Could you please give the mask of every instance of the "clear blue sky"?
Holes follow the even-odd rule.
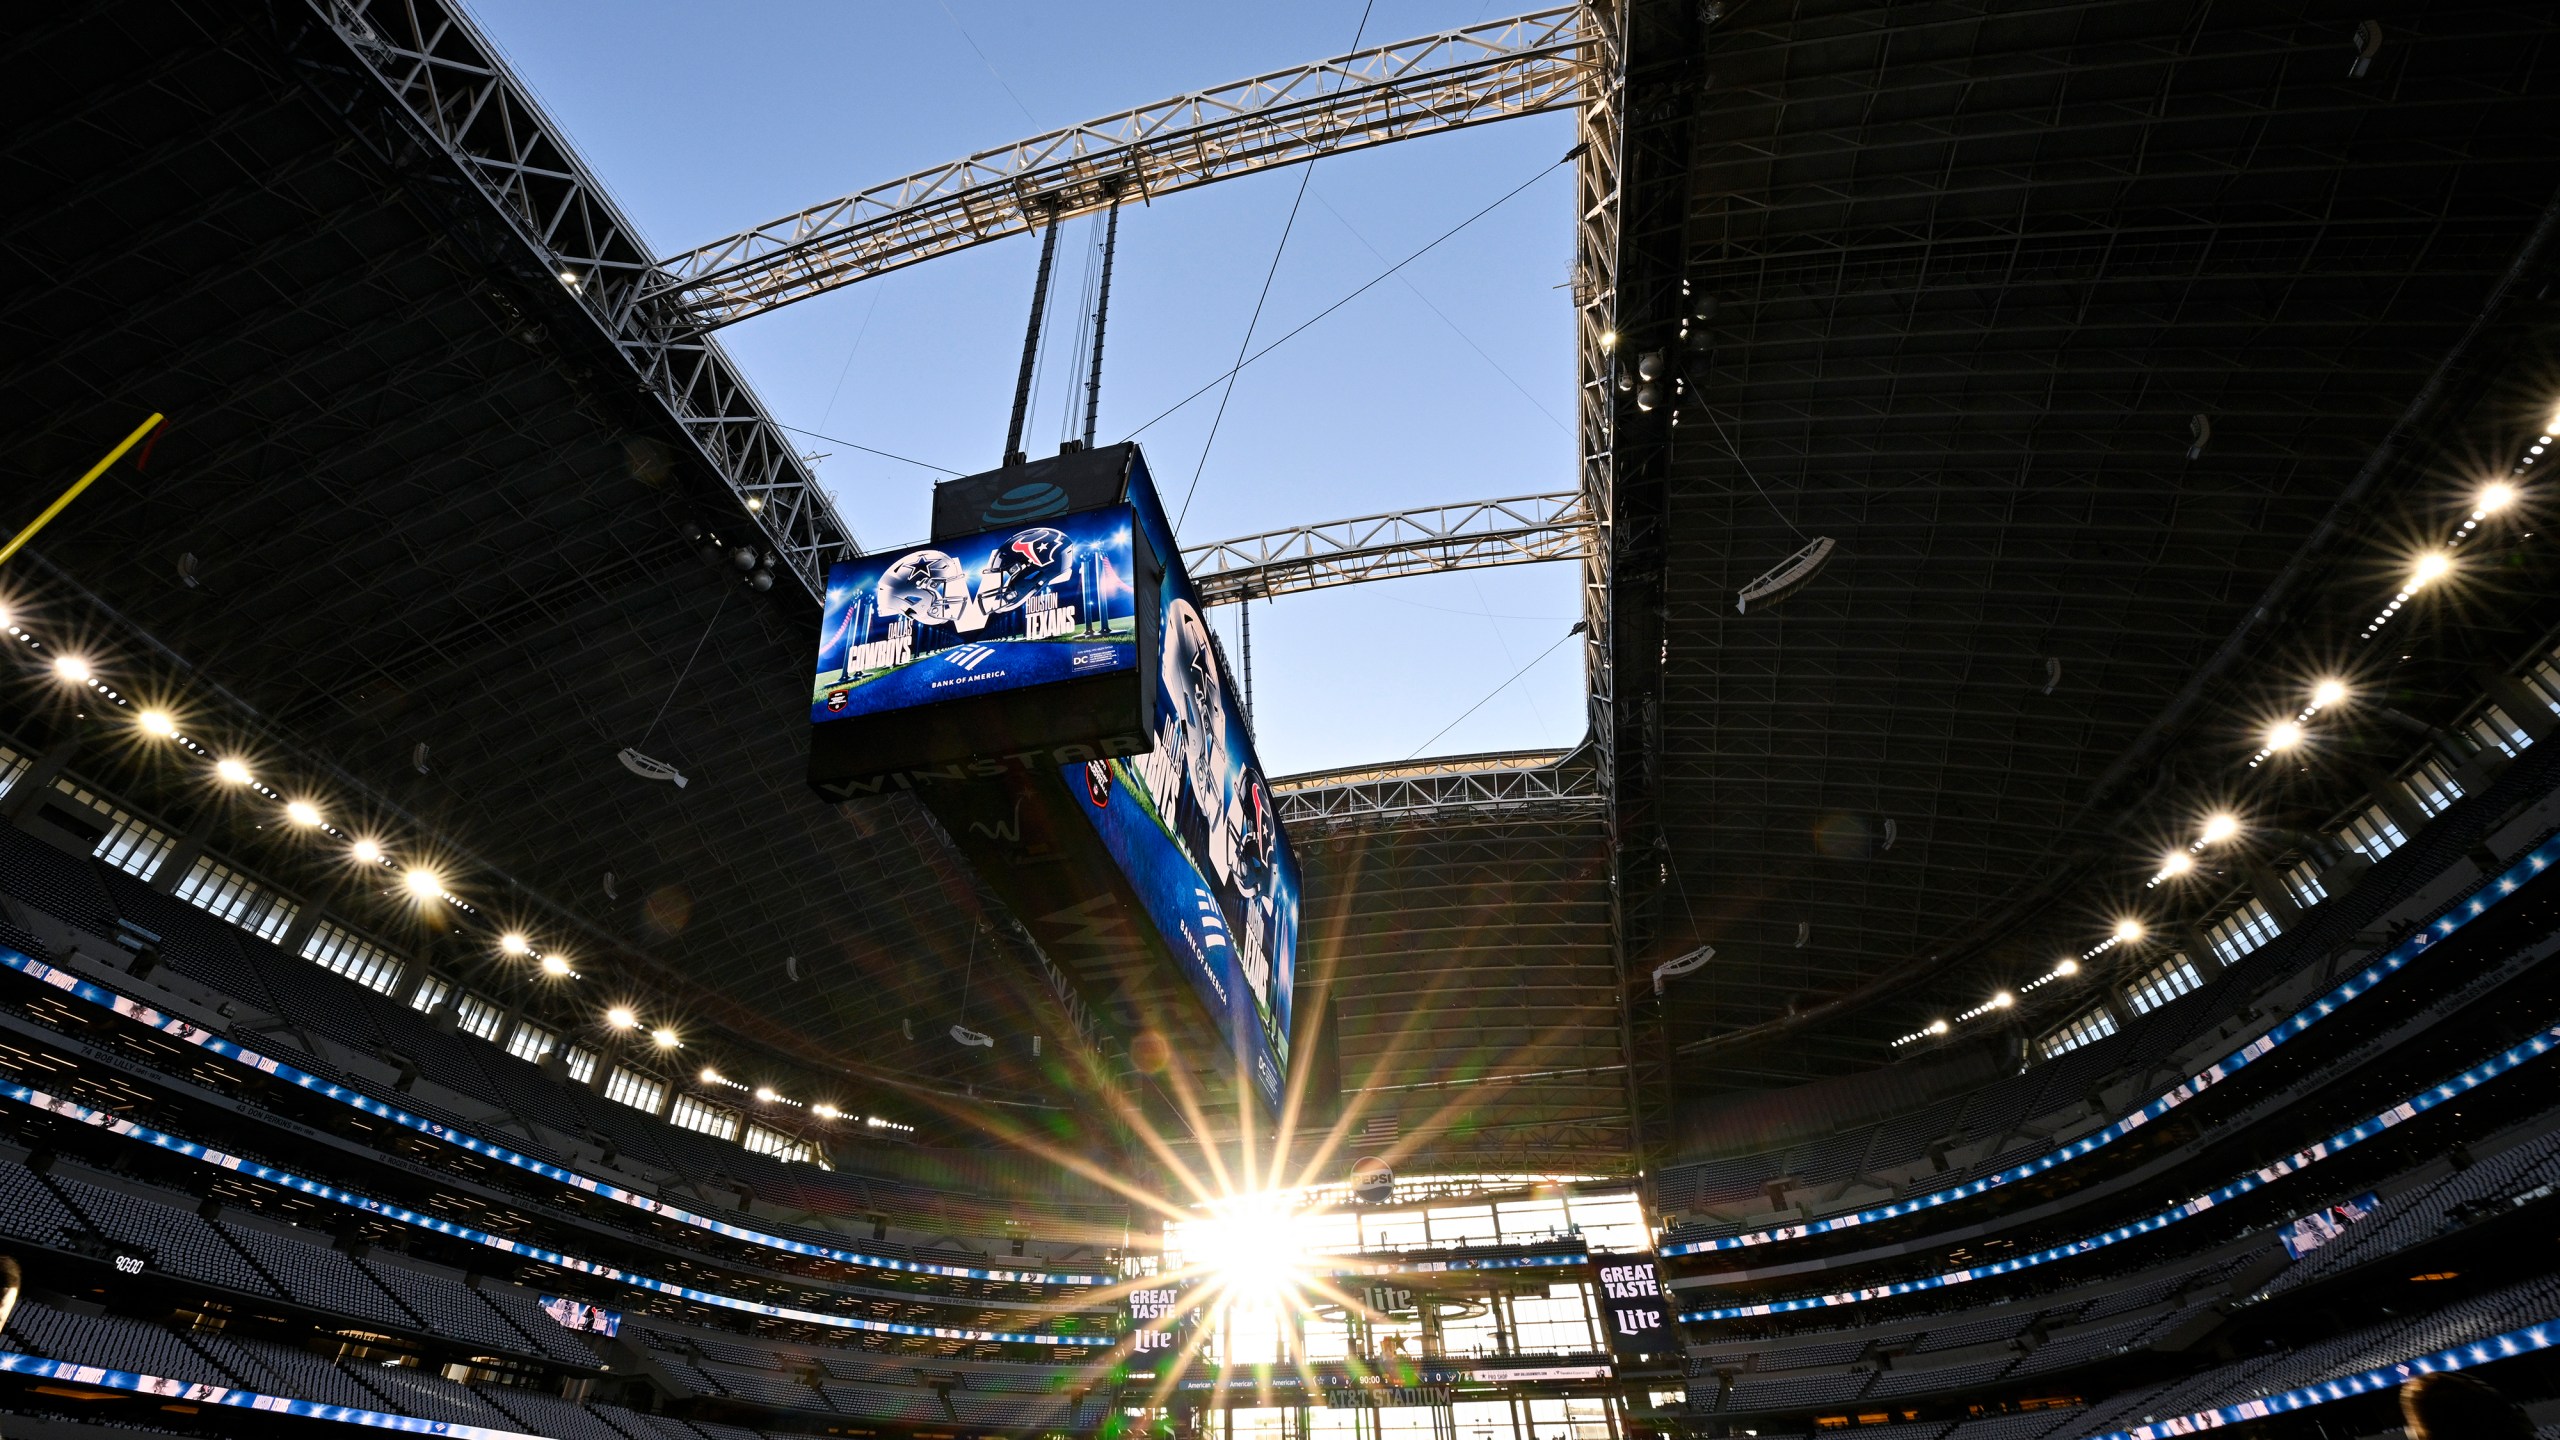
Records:
[[[713,7],[627,0],[472,0],[472,9],[661,255],[716,238],[812,203],[1041,131],[1346,50],[1363,18],[1360,0],[1269,6],[1130,3],[1092,7],[971,0],[895,5],[752,3]],[[1200,475],[1181,533],[1186,543],[1425,504],[1573,488],[1570,173],[1571,118],[1553,113],[1320,161],[1256,331],[1275,338],[1508,190],[1541,175],[1529,191],[1243,373],[1210,446],[1214,392],[1139,436],[1173,510]],[[1575,567],[1545,564],[1350,587],[1256,605],[1253,623],[1257,740],[1272,774],[1437,754],[1571,744],[1584,730],[1579,645],[1565,644],[1460,725],[1429,739],[1561,637],[1579,615]],[[730,327],[722,339],[780,421],[967,472],[999,461],[1038,245],[1020,236],[879,278]],[[1232,364],[1300,180],[1295,167],[1222,183],[1124,211],[1107,349],[1101,436],[1116,441]],[[923,535],[934,473],[809,439],[842,515],[872,547]],[[1376,0],[1367,43],[1397,40],[1508,13],[1518,0]],[[1063,352],[1044,375],[1027,449],[1054,451],[1072,399]],[[1084,263],[1084,221],[1061,236],[1057,304],[1072,325]],[[1219,612],[1233,654],[1235,611]]]

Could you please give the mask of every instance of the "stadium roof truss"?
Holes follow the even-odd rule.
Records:
[[[1453,570],[1581,558],[1589,552],[1592,530],[1581,493],[1566,492],[1435,506],[1289,528],[1263,534],[1218,541],[1187,550],[1184,559],[1206,605],[1220,605],[1347,584]]]
[[[990,928],[983,898],[911,805],[810,806],[790,740],[807,634],[799,595],[740,603],[736,575],[695,563],[684,526],[710,509],[810,585],[855,541],[708,331],[759,310],[1109,202],[1416,135],[1568,106],[1577,114],[1574,300],[1581,470],[1573,491],[1396,512],[1203,546],[1203,585],[1227,602],[1474,564],[1580,561],[1592,727],[1587,749],[1303,775],[1274,786],[1300,835],[1351,1096],[1441,1095],[1400,1133],[1489,1163],[1557,1139],[1597,1169],[1633,1136],[1640,1165],[1671,1135],[1670,1101],[1880,1064],[1917,1012],[2045,968],[2142,895],[2148,861],[2314,664],[2364,656],[2400,711],[2440,724],[2551,620],[2560,586],[2529,546],[2462,603],[2395,621],[2389,657],[2354,645],[2397,537],[2429,530],[2476,461],[2549,412],[2546,301],[2560,164],[2545,135],[2560,17],[2522,1],[2415,13],[2357,78],[2346,33],[2285,5],[1834,0],[1787,7],[1609,0],[1382,47],[1040,136],[657,261],[465,17],[435,0],[285,0],[251,23],[145,0],[63,15],[17,39],[51,119],[5,152],[26,203],[2,224],[39,285],[8,311],[8,452],[51,474],[142,396],[179,417],[151,471],[186,487],[100,486],[44,536],[37,557],[241,697],[245,735],[282,734],[585,925],[592,954],[627,947],[699,998],[696,1016],[821,1062],[831,1052],[1020,1099],[1036,1067],[909,1042],[952,1015]],[[2323,824],[2407,739],[2342,708],[2338,745],[2249,793],[2269,831]],[[1737,615],[1736,593],[1818,536],[1838,543],[1811,585]],[[985,1027],[1016,1049],[1066,1033],[1041,979]],[[696,774],[680,803],[611,760],[640,738]],[[176,817],[299,884],[284,851],[201,809]],[[1706,943],[1717,956],[1651,998],[1651,968]],[[2010,1022],[2041,1025],[2087,988],[2054,984]],[[81,760],[142,793],[149,761]],[[131,37],[155,25],[167,54],[134,67]]]
[[[628,361],[642,388],[666,408],[762,532],[782,562],[813,596],[822,591],[825,564],[860,548],[825,492],[723,351],[659,301],[661,275],[626,218],[459,8],[424,0],[312,0],[311,10],[345,42],[349,54],[386,88],[427,141],[447,154],[548,267],[548,279],[567,290]]]
[[[716,341],[707,337],[620,211],[463,12],[438,0],[277,0],[261,16],[220,20],[154,1],[68,15],[21,38],[20,59],[45,76],[50,131],[15,136],[4,156],[28,201],[6,225],[41,285],[11,315],[13,413],[0,426],[31,473],[59,470],[137,396],[177,417],[146,485],[98,486],[23,558],[112,669],[196,699],[192,720],[415,839],[599,971],[647,982],[689,1019],[823,1072],[848,1056],[874,1081],[1045,1104],[1031,1039],[1071,1027],[1035,966],[998,995],[982,970],[971,1025],[999,1034],[998,1052],[936,1049],[973,956],[1004,928],[922,813],[896,797],[836,810],[810,805],[774,716],[793,711],[806,629],[798,593],[741,600],[735,571],[699,564],[689,526],[760,543],[808,588],[856,541]],[[1390,140],[1574,104],[1593,72],[1580,10],[1562,9],[1369,51],[1141,112],[984,161],[965,206],[1031,216],[1013,182],[1109,162],[1106,133],[1168,166],[1147,194]],[[1467,864],[1516,863],[1565,876],[1574,984],[1607,972],[1598,769],[1541,757],[1302,786],[1336,855],[1359,853],[1364,875],[1418,877],[1344,894],[1459,906],[1456,929],[1478,948],[1507,932],[1483,881],[1429,846],[1462,843]],[[1588,556],[1597,534],[1573,496],[1548,494],[1365,518],[1218,546],[1217,573],[1238,598],[1474,564]],[[444,953],[320,855],[298,853],[141,755],[92,751],[69,763],[309,903],[418,955]],[[1579,1039],[1512,1055],[1540,1073],[1613,1074],[1585,1044],[1610,1002],[1606,980],[1572,1003]],[[1622,1143],[1625,1107],[1594,1090],[1553,1114]],[[685,792],[636,779],[612,758],[633,741],[692,776]],[[1533,1148],[1537,1086],[1510,1084],[1505,1132]],[[44,733],[41,695],[29,691],[8,722],[21,738]],[[124,219],[110,247],[76,218],[102,201]],[[440,960],[481,984],[512,984],[459,953]],[[1492,991],[1459,983],[1454,950],[1448,995],[1488,1005]],[[122,59],[149,32],[163,57],[137,68]]]
[[[1795,1082],[1881,1061],[1893,1036],[2041,972],[2134,912],[2166,928],[2212,900],[2143,891],[2161,848],[2209,803],[2244,804],[2264,835],[2314,829],[2360,794],[2406,741],[2368,718],[2282,779],[2243,768],[2257,737],[2331,666],[2441,725],[2553,617],[2535,561],[2400,633],[2387,657],[2355,641],[2408,541],[2469,500],[2481,463],[2549,415],[2547,305],[2560,160],[2539,137],[2556,88],[2553,12],[2523,3],[2411,12],[2359,74],[2353,33],[2285,5],[1891,3],[1703,6],[1630,4],[1612,293],[1586,331],[1586,481],[1597,520],[1593,694],[1615,828],[1622,947],[1641,968],[1712,943],[1713,962],[1632,1003],[1640,1089],[1696,1095]],[[1826,570],[1793,596],[1737,614],[1736,594],[1818,536],[1837,539]],[[2011,1025],[2055,1024],[2055,1007],[2090,1003],[2088,981],[2048,987]]]
[[[1261,75],[1046,133],[817,205],[664,259],[643,298],[667,298],[703,331],[911,264],[1107,207],[1120,198],[1150,198],[1270,168],[1469,125],[1567,107],[1577,102],[1591,73],[1576,6],[1465,27]]]
[[[1431,824],[1460,815],[1526,815],[1538,818],[1597,817],[1603,812],[1598,773],[1587,750],[1519,752],[1453,757],[1382,767],[1366,767],[1287,777],[1272,782],[1283,820],[1295,834],[1346,826],[1375,827],[1399,824]]]

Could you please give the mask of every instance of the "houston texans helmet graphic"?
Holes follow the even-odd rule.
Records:
[[[1051,527],[1035,527],[1016,532],[989,558],[979,596],[981,608],[990,615],[1012,611],[1066,574],[1074,544],[1064,532]]]
[[[1265,894],[1269,885],[1278,842],[1278,821],[1268,789],[1261,775],[1249,767],[1242,772],[1235,808],[1238,827],[1235,878],[1237,886],[1248,898]]]
[[[884,572],[878,586],[878,602],[882,614],[901,615],[924,624],[948,624],[958,616],[969,598],[968,581],[964,567],[954,558],[938,550],[922,549],[903,555]]]

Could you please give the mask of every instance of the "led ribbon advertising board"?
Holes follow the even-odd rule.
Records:
[[[938,545],[923,545],[835,563],[829,569],[821,643],[811,698],[811,720],[824,723],[1137,668],[1138,642],[1130,509],[1117,506],[990,531]]]
[[[1238,695],[1140,459],[1133,452],[1128,490],[1138,524],[1154,554],[1173,558],[1158,589],[1160,661],[1154,744],[1145,754],[1068,765],[1062,773],[1115,862],[1267,1105],[1277,1110],[1290,1058],[1291,1002],[1299,918],[1299,874],[1238,703]]]

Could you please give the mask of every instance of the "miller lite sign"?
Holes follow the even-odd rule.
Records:
[[[1366,1287],[1364,1296],[1367,1310],[1381,1317],[1412,1310],[1414,1306],[1414,1292],[1408,1288],[1382,1284]]]
[[[1182,1347],[1182,1333],[1191,1319],[1181,1306],[1181,1292],[1176,1287],[1135,1289],[1130,1292],[1131,1353],[1135,1357],[1175,1354]]]
[[[1603,1316],[1608,1326],[1612,1352],[1623,1359],[1648,1354],[1677,1352],[1679,1342],[1669,1323],[1654,1259],[1595,1255],[1594,1260],[1598,1276]]]

